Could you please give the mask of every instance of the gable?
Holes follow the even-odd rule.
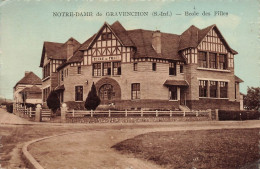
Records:
[[[229,48],[219,32],[218,32],[216,28],[212,28],[202,40],[198,46],[198,49],[201,50],[213,51],[214,52],[228,53]]]
[[[125,47],[121,42],[121,41],[115,34],[109,26],[105,23],[104,25],[99,31],[96,36],[91,43],[89,48],[88,49],[84,51],[84,65],[89,65],[93,62],[117,61],[125,61],[130,62],[130,47]]]

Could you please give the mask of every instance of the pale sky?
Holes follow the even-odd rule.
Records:
[[[73,37],[82,43],[100,29],[104,22],[111,24],[117,20],[127,29],[141,29],[158,30],[169,33],[180,34],[186,30],[192,24],[200,28],[204,28],[212,24],[216,24],[229,45],[239,53],[235,58],[235,74],[245,81],[241,85],[241,92],[246,94],[247,86],[260,86],[260,70],[259,29],[259,2],[256,0],[222,0],[216,1],[196,0],[155,1],[151,0],[141,1],[135,1],[131,0],[127,1],[109,0],[94,1],[86,0],[55,1],[47,0],[11,0],[7,1],[1,1],[0,8],[0,97],[13,98],[13,87],[24,75],[24,71],[32,71],[41,78],[43,76],[39,67],[42,49],[44,41],[64,42],[71,37]],[[104,16],[80,17],[53,17],[53,12],[93,12],[94,16],[99,11]],[[106,12],[149,12],[148,16],[139,17],[131,16],[106,16]],[[167,17],[152,16],[152,12],[159,12],[161,11],[173,14]],[[219,11],[228,12],[228,16],[213,16],[215,11]],[[194,12],[199,12],[199,16],[185,16],[185,11]],[[201,16],[202,11],[211,12],[211,16]]]

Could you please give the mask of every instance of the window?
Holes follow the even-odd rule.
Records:
[[[48,88],[43,89],[43,102],[47,102],[46,101],[49,95],[50,91],[50,87],[46,87]]]
[[[43,68],[43,78],[45,78],[49,76],[50,76],[50,63],[46,64]]]
[[[136,71],[137,71],[138,67],[137,69],[138,64],[137,63],[133,63],[133,70]]]
[[[222,54],[219,54],[219,69],[227,69],[227,60],[226,62],[227,58],[226,60],[226,55]]]
[[[156,63],[152,63],[152,70],[155,71],[156,71]]]
[[[83,101],[83,86],[75,86],[75,101]]]
[[[121,75],[121,63],[119,62],[114,62],[113,65],[113,75]]]
[[[227,89],[228,83],[226,82],[220,82],[220,98],[227,98],[228,97],[227,94]]]
[[[62,69],[61,74],[61,81],[65,80],[64,79],[64,73]]]
[[[109,75],[111,75],[111,63],[103,63],[103,74],[104,76]]]
[[[183,71],[184,67],[185,66],[181,64],[180,67],[180,73],[185,73]]]
[[[169,88],[170,96],[170,98],[168,99],[173,100],[177,100],[177,87],[175,86],[173,86]]]
[[[199,67],[207,68],[208,67],[207,64],[207,53],[205,52],[199,52],[199,62],[198,60],[199,64]]]
[[[207,85],[208,81],[204,80],[200,80],[199,83],[199,97],[207,97]]]
[[[235,100],[237,100],[237,85],[238,85],[235,81]]]
[[[211,53],[209,54],[210,58],[210,68],[216,69],[217,68],[216,65],[216,53]]]
[[[77,74],[81,74],[81,66],[78,66],[77,69]]]
[[[169,65],[169,75],[176,75],[176,63],[172,62],[170,62]]]
[[[131,99],[140,99],[140,83],[133,83],[131,86]]]
[[[93,76],[101,76],[101,63],[96,63],[94,64],[93,65]]]
[[[217,81],[210,81],[210,97],[212,97],[216,98],[217,96]]]
[[[112,34],[110,33],[103,33],[101,37],[102,40],[107,40],[112,39]]]

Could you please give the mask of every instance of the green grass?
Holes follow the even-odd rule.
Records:
[[[212,168],[216,169],[219,168],[223,169],[224,168],[228,169],[244,167],[247,168],[257,168],[257,162],[260,158],[259,149],[260,129],[227,129],[223,130],[179,131],[173,132],[159,132],[149,133],[137,136],[131,139],[126,140],[111,147],[124,153],[129,153],[139,158],[152,161],[159,165],[163,166],[165,168]]]

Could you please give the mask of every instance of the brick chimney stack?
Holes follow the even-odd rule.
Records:
[[[158,30],[157,30],[153,33],[152,38],[152,45],[155,50],[158,54],[161,54],[161,32]]]
[[[67,43],[67,59],[69,59],[73,54],[73,46],[74,48],[73,42],[73,38],[70,38]]]

